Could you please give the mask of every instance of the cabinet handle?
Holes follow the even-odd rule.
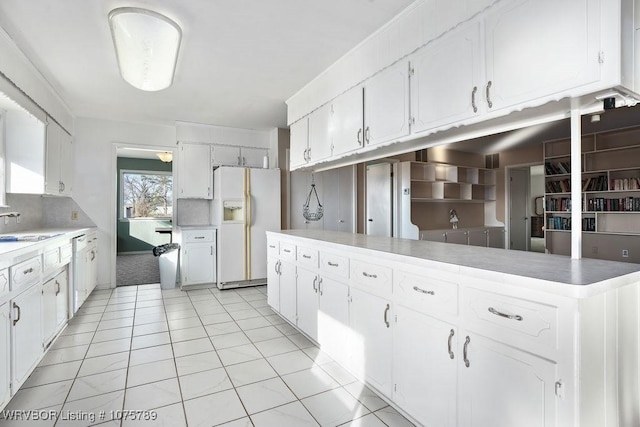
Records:
[[[60,285],[59,281],[56,280],[55,283],[57,285],[57,289],[55,294],[56,296],[60,294],[61,290],[61,285]]]
[[[357,139],[359,146],[364,144],[361,138],[362,136],[362,128],[360,128],[357,133]]]
[[[513,315],[500,312],[493,308],[494,307],[489,307],[488,310],[491,313],[497,316],[503,317],[512,320],[522,321],[523,317],[519,315]]]
[[[19,320],[20,320],[21,316],[21,311],[20,306],[18,306],[14,301],[13,304],[13,308],[16,309],[17,309],[17,316],[13,321],[13,322],[14,327]]]
[[[246,158],[244,157],[242,157],[242,164],[243,166],[246,165]]]
[[[94,250],[92,250],[91,253],[92,256],[91,261],[94,261],[96,257],[96,254]]]
[[[322,287],[323,279],[321,278],[319,278],[318,283],[318,290],[321,297],[323,295],[323,291]]]
[[[317,284],[318,280],[318,276],[315,276],[313,282],[313,288],[316,294],[317,292],[318,294],[318,288]]]
[[[364,137],[367,144],[371,143],[370,142],[370,128],[368,125],[365,130]]]
[[[278,269],[278,265],[279,261],[277,261],[274,265],[274,272],[277,274],[279,274]]]
[[[304,254],[301,256],[306,259],[311,259],[311,256]]]
[[[365,277],[370,278],[377,279],[377,275],[375,274],[369,274],[366,272],[362,272],[362,275]]]
[[[275,249],[277,247],[274,245],[269,245],[269,248]]]
[[[490,90],[492,86],[492,81],[488,81],[487,85],[486,86],[486,95],[487,103],[489,108],[492,108],[493,104],[493,103],[491,100],[490,94]]]
[[[337,267],[340,265],[337,263],[333,263],[329,261],[328,260],[327,264],[332,267]]]
[[[287,253],[291,253],[291,250],[285,249],[283,249],[283,252]]]
[[[239,155],[237,158],[237,163],[239,167],[241,164],[241,158]]]
[[[311,148],[308,148],[307,151],[307,161],[311,161]]]
[[[476,103],[475,97],[478,89],[477,86],[474,86],[472,92],[472,96],[471,98],[473,110],[474,113],[477,113],[478,109]]]
[[[213,246],[211,246],[210,249],[210,255],[213,255]]]
[[[450,359],[454,359],[455,356],[453,351],[452,350],[452,340],[455,334],[455,332],[452,328],[450,331],[450,333],[448,339],[448,352]]]
[[[195,236],[193,237],[194,239],[195,240],[205,239],[205,236]]]
[[[470,363],[468,359],[468,346],[470,342],[470,337],[468,336],[466,336],[465,343],[463,349],[463,359],[464,363],[467,368],[470,366]]]
[[[384,313],[384,322],[387,328],[391,327],[390,326],[390,324],[388,320],[388,315],[390,308],[390,304],[386,304],[386,307]]]
[[[32,266],[31,268],[24,270],[23,273],[25,275],[27,275],[34,272],[34,270]]]
[[[434,296],[435,294],[435,292],[430,290],[425,290],[420,288],[416,286],[414,286],[413,289],[414,291]]]

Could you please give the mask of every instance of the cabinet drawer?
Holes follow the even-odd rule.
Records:
[[[46,251],[43,255],[43,270],[45,274],[53,270],[59,266],[60,262],[60,248],[57,248]]]
[[[373,264],[367,262],[350,259],[350,277],[353,284],[365,290],[384,295],[391,295],[392,287],[392,269],[389,267]]]
[[[71,261],[73,252],[71,242],[60,247],[60,261],[63,265],[68,263]]]
[[[280,242],[276,240],[269,240],[267,246],[267,252],[268,256],[278,256],[279,252]]]
[[[395,271],[393,291],[395,301],[406,306],[428,314],[434,312],[446,313],[454,315],[457,314],[458,298],[458,284],[434,278],[427,275],[422,275],[413,274],[402,271]]]
[[[349,278],[349,258],[329,253],[324,252],[320,252],[320,270],[325,273],[345,278]]]
[[[558,325],[558,307],[538,302],[495,293],[487,292],[472,288],[467,288],[464,293],[464,304],[465,318],[470,329],[474,329],[490,334],[492,339],[504,341],[522,340],[551,349],[557,349]]]
[[[2,270],[0,270],[0,297],[8,293],[9,291],[9,276],[7,268]]]
[[[183,243],[202,242],[213,242],[215,239],[215,230],[183,230],[182,235]]]
[[[302,247],[299,246],[297,249],[297,259],[300,264],[315,268],[318,268],[318,250]]]
[[[295,261],[296,257],[296,245],[291,243],[281,242],[280,245],[280,254],[284,260],[285,259],[286,259]]]
[[[37,256],[10,267],[11,290],[15,290],[21,287],[37,283],[39,280],[42,267],[40,256]]]

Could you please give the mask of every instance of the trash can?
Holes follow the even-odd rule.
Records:
[[[159,258],[160,283],[162,289],[170,289],[175,288],[178,280],[179,245],[171,243],[157,246],[152,249],[154,256],[158,256]]]

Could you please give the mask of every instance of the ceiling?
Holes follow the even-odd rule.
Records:
[[[117,120],[168,124],[183,121],[255,129],[286,127],[286,100],[348,51],[415,0],[196,0],[174,1],[168,0],[63,0],[1,0],[0,5],[0,24],[58,93],[76,117],[93,117]],[[157,92],[144,92],[131,87],[120,77],[107,18],[109,10],[125,6],[148,8],[166,15],[181,25],[183,36],[174,83],[170,88]]]

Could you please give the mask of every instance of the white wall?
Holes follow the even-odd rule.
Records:
[[[116,184],[116,176],[115,167],[112,163],[115,143],[122,143],[136,145],[164,146],[174,148],[176,143],[176,128],[172,126],[164,126],[127,123],[88,118],[77,118],[75,124],[74,146],[75,156],[74,181],[74,199],[95,223],[99,230],[99,247],[100,259],[97,284],[101,287],[108,287],[115,282],[111,275],[111,266],[110,259],[114,249],[115,241],[113,220],[115,208],[114,191]]]

